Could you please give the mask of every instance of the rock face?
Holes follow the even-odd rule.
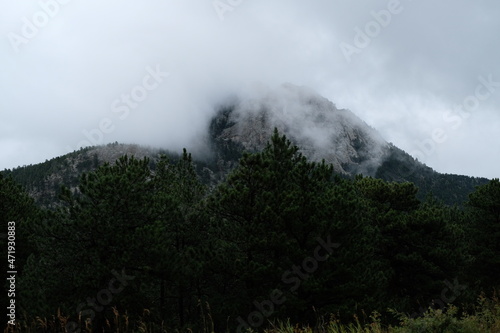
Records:
[[[219,130],[212,134],[215,140],[221,142],[230,142],[249,151],[259,151],[263,149],[271,136],[275,127],[284,134],[296,145],[300,147],[302,153],[309,159],[315,161],[324,160],[332,164],[337,172],[344,173],[362,173],[366,175],[373,175],[389,153],[389,144],[375,131],[350,111],[343,109],[339,109],[329,100],[306,88],[285,84],[277,89],[253,98],[239,102],[222,110],[213,121],[218,125]]]

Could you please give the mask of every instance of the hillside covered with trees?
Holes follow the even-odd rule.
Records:
[[[156,324],[150,330],[243,331],[248,328],[259,331],[269,326],[269,321],[283,320],[314,327],[333,316],[348,324],[354,316],[378,311],[385,326],[399,322],[388,308],[415,318],[421,316],[429,306],[441,308],[452,304],[465,311],[471,310],[480,294],[491,297],[500,286],[500,182],[497,178],[477,187],[462,207],[450,206],[430,194],[423,200],[417,196],[418,186],[409,182],[393,182],[365,176],[339,177],[329,164],[309,161],[287,138],[276,131],[262,152],[245,153],[226,178],[215,187],[209,187],[196,170],[191,155],[184,151],[179,158],[160,157],[153,163],[149,158],[121,157],[114,164],[106,163],[80,176],[76,189],[69,184],[60,191],[57,204],[50,208],[37,204],[8,174],[0,175],[0,220],[5,231],[10,220],[16,222],[18,280],[16,297],[18,318],[49,318],[58,312],[52,331],[76,332],[91,328],[93,332],[121,331],[117,313],[126,314],[129,325],[140,331],[139,323],[147,318]],[[6,257],[7,239],[0,238],[2,257]]]

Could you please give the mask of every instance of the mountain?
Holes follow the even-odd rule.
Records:
[[[198,173],[205,183],[212,187],[216,186],[237,164],[239,158],[244,151],[255,152],[263,150],[275,127],[290,139],[308,159],[318,162],[322,160],[333,165],[335,172],[345,177],[351,177],[358,174],[399,182],[409,181],[414,183],[420,188],[419,196],[422,200],[429,192],[450,205],[456,204],[461,205],[476,186],[487,183],[489,179],[455,175],[441,174],[417,161],[404,151],[385,141],[377,131],[369,126],[349,110],[339,109],[330,101],[307,88],[284,84],[276,89],[259,91],[252,96],[232,101],[218,107],[215,115],[209,125],[206,138],[206,149],[211,152],[201,159],[194,156]],[[166,154],[174,162],[180,154],[160,149],[114,143],[103,146],[90,147],[37,164],[3,171],[4,175],[10,175],[28,190],[38,203],[49,207],[54,206],[59,188],[64,184],[76,192],[79,177],[81,173],[90,171],[105,163],[112,163],[119,157],[125,154],[134,155],[139,158],[149,157],[153,168],[155,159],[161,154]]]
[[[231,142],[249,151],[258,151],[263,150],[275,127],[301,148],[302,153],[311,160],[316,161],[324,160],[333,165],[336,171],[343,174],[351,174],[360,173],[368,175],[374,175],[378,167],[389,154],[389,145],[377,132],[348,110],[336,108],[335,104],[306,88],[286,84],[258,98],[248,99],[227,108],[215,118],[215,132],[211,132],[215,140]]]
[[[407,181],[415,183],[419,188],[419,198],[424,199],[429,192],[450,205],[464,203],[476,186],[487,183],[489,179],[458,175],[442,174],[421,163],[408,154],[391,143],[386,142],[378,132],[348,110],[338,108],[330,101],[307,88],[286,84],[277,89],[260,94],[256,97],[230,103],[222,107],[212,121],[209,135],[220,164],[235,160],[243,150],[252,152],[262,150],[275,127],[292,141],[308,159],[319,162],[323,160],[333,165],[336,172],[346,176],[361,174],[390,181],[403,182]]]
[[[89,172],[106,163],[114,164],[117,159],[124,155],[134,156],[139,159],[146,157],[150,159],[150,165],[153,169],[156,161],[160,155],[165,155],[172,161],[177,161],[180,156],[180,152],[172,152],[162,149],[141,146],[134,144],[122,144],[115,142],[106,145],[82,148],[77,151],[61,156],[54,158],[38,164],[19,167],[2,171],[4,176],[10,176],[27,190],[30,196],[34,198],[37,203],[43,206],[54,208],[61,186],[64,185],[70,188],[73,192],[77,190],[81,173]],[[215,184],[219,182],[222,176],[216,177],[214,172],[208,167],[205,161],[197,160],[196,171],[203,181],[208,184]]]

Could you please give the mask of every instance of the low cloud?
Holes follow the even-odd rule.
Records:
[[[2,122],[0,126],[0,169],[38,162],[66,153],[69,147],[77,147],[86,137],[84,133],[100,127],[103,119],[111,120],[114,130],[103,134],[102,143],[115,141],[144,144],[178,150],[184,146],[195,147],[214,112],[214,106],[232,94],[244,95],[255,83],[276,88],[286,82],[310,87],[342,108],[348,108],[380,132],[385,139],[411,153],[438,127],[448,131],[448,141],[439,144],[424,162],[438,171],[498,178],[500,142],[495,125],[499,123],[500,90],[477,108],[458,130],[452,130],[442,117],[474,91],[480,75],[500,81],[498,65],[499,46],[493,42],[499,29],[500,4],[445,0],[437,4],[431,1],[399,1],[404,10],[392,16],[390,20],[360,53],[353,54],[348,63],[340,47],[342,43],[354,43],[356,28],[365,29],[367,23],[374,20],[373,13],[388,9],[392,0],[372,2],[368,4],[320,1],[309,3],[298,1],[221,1],[231,7],[223,13],[223,20],[211,1],[117,1],[40,0],[32,2],[3,2],[0,6],[0,81]],[[148,68],[157,67],[170,74],[122,119],[113,110],[113,102],[142,84]],[[481,156],[484,162],[471,164],[469,156]],[[25,39],[22,44],[12,42],[13,34]],[[29,35],[30,23],[39,31]]]

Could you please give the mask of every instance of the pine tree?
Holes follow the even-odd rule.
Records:
[[[243,315],[254,310],[254,302],[268,297],[277,287],[284,292],[287,302],[272,312],[276,315],[283,314],[311,319],[313,306],[337,312],[346,310],[356,302],[368,305],[367,291],[374,287],[377,274],[373,274],[370,257],[373,253],[373,238],[355,188],[349,181],[338,178],[334,182],[332,166],[321,163],[309,162],[287,138],[275,130],[270,142],[262,152],[253,154],[245,153],[238,167],[216,191],[209,202],[209,209],[213,212],[216,225],[221,233],[219,243],[224,259],[221,280],[230,280],[236,278],[231,285],[236,285],[229,297],[240,300],[227,313]],[[305,258],[312,256],[319,243],[318,239],[328,239],[332,242],[342,244],[330,258],[310,274],[289,272],[293,267],[302,265]]]
[[[163,155],[152,172],[148,158],[140,160],[125,156],[116,161],[115,165],[105,164],[93,172],[83,174],[77,192],[64,187],[61,194],[61,208],[54,212],[48,212],[43,220],[35,227],[37,254],[30,258],[28,266],[30,272],[24,280],[29,291],[24,299],[33,299],[32,310],[37,314],[52,314],[58,307],[92,320],[94,329],[101,331],[112,306],[116,306],[120,311],[138,315],[147,307],[158,320],[171,319],[169,325],[180,327],[195,317],[197,302],[200,292],[201,259],[197,255],[206,238],[206,230],[198,217],[200,204],[205,194],[205,188],[198,180],[190,155],[185,150],[178,163],[170,163]],[[103,290],[103,294],[117,274],[128,276],[126,288],[113,295],[112,300],[105,300],[95,306],[90,301]],[[42,279],[38,289],[30,288]],[[44,275],[50,275],[52,279],[42,280]]]
[[[161,223],[157,225],[155,244],[156,244],[151,257],[157,259],[156,266],[160,279],[160,310],[163,319],[172,318],[172,312],[177,313],[175,325],[182,327],[188,322],[198,321],[196,309],[201,293],[201,281],[204,245],[207,241],[207,226],[203,224],[204,220],[200,218],[201,210],[200,206],[205,195],[206,187],[201,184],[195,171],[191,156],[184,148],[182,156],[175,164],[171,164],[165,156],[161,158],[156,167],[155,182],[159,196],[156,200],[161,204],[167,206],[168,210],[160,219]],[[174,300],[169,308],[166,300]]]
[[[3,272],[12,271],[17,271],[18,280],[16,285],[18,291],[21,286],[19,283],[19,276],[23,275],[25,271],[25,265],[29,255],[34,251],[34,246],[31,239],[31,225],[37,222],[40,213],[33,200],[11,177],[6,178],[0,172],[0,252],[3,259],[1,267]],[[17,297],[17,311],[18,317],[23,308],[23,304]],[[2,301],[0,305],[5,309],[9,305],[7,297],[2,297]],[[2,284],[5,291],[10,289],[5,279]],[[8,319],[5,315],[0,322],[5,325]],[[9,250],[13,253],[8,258]]]
[[[500,290],[500,186],[500,182],[498,178],[492,180],[487,184],[477,187],[475,192],[471,193],[467,204],[471,221],[471,235],[473,240],[472,249],[475,259],[474,263],[471,270],[471,279],[478,281],[478,288],[488,294],[492,294],[494,290]]]
[[[425,309],[431,304],[433,300],[440,297],[442,290],[446,287],[445,280],[451,281],[462,276],[464,267],[469,259],[466,247],[464,226],[461,220],[461,213],[453,208],[447,207],[431,198],[421,204],[416,196],[418,189],[414,184],[389,182],[368,177],[357,177],[356,182],[367,203],[370,214],[370,219],[380,235],[380,241],[377,247],[377,257],[385,266],[384,271],[388,279],[386,294],[386,306],[413,313],[421,307]]]
[[[152,246],[151,237],[146,231],[146,227],[155,223],[157,218],[165,208],[157,206],[154,199],[155,194],[148,159],[140,160],[123,156],[113,166],[106,164],[93,172],[82,175],[79,187],[79,193],[74,193],[67,188],[62,189],[61,200],[64,205],[59,211],[50,213],[36,226],[38,254],[31,261],[31,281],[25,282],[35,284],[40,277],[46,274],[51,276],[51,279],[38,280],[47,311],[53,313],[59,306],[75,315],[79,312],[93,320],[94,328],[99,331],[104,327],[106,314],[113,304],[132,312],[137,309],[128,307],[135,304],[140,308],[145,302],[140,292],[141,284],[148,279],[131,279],[125,291],[111,295],[106,290],[117,274],[148,276],[150,269],[147,265],[148,254]],[[102,289],[106,297],[94,307],[88,299],[96,298]]]

